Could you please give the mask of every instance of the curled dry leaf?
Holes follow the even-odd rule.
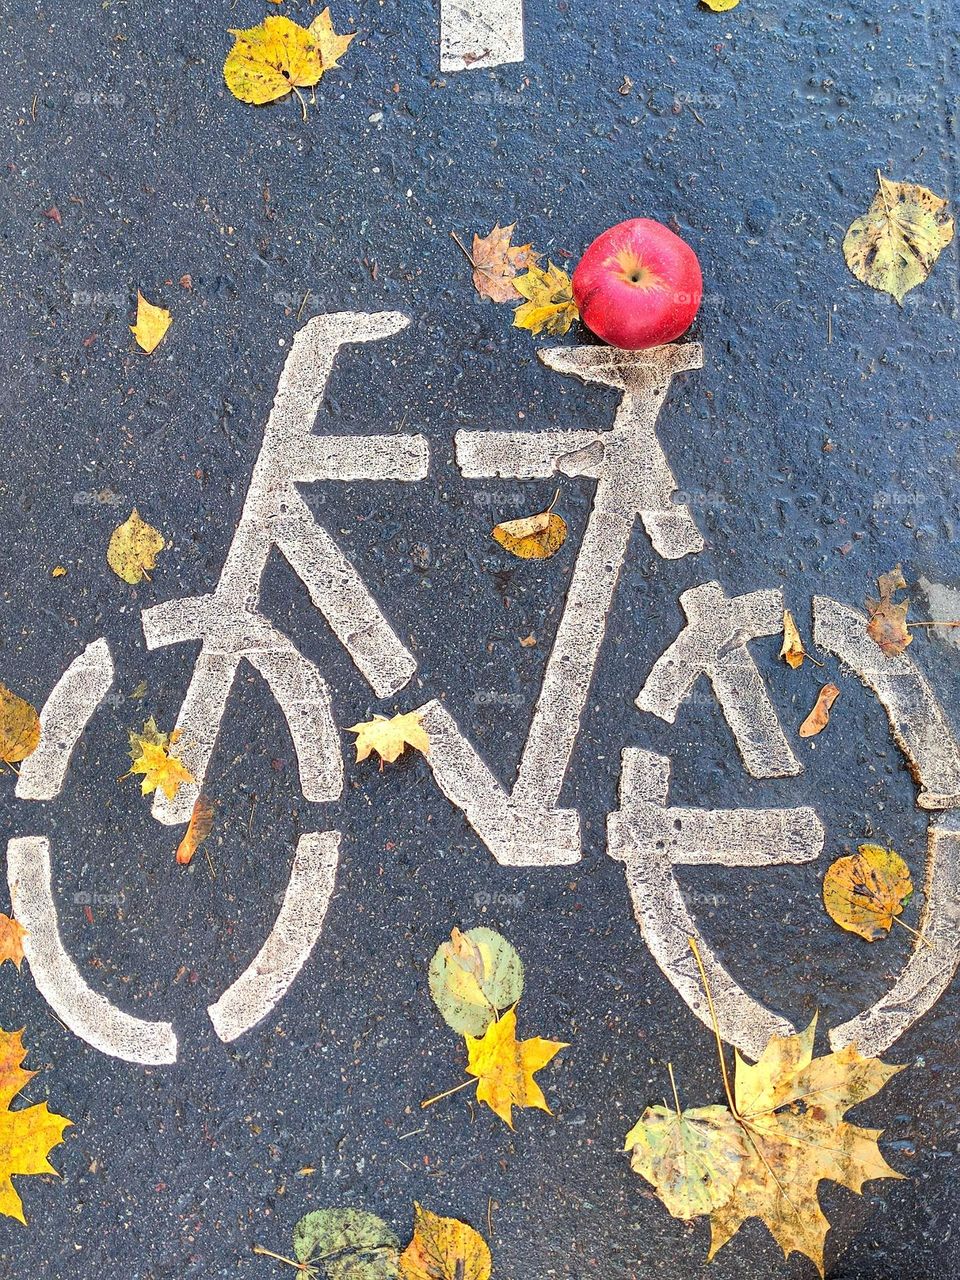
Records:
[[[840,857],[831,864],[823,879],[823,899],[826,910],[833,920],[846,930],[853,932],[870,942],[886,936],[914,890],[908,867],[902,857],[893,850],[870,844],[862,844],[855,855]]]
[[[490,535],[510,553],[519,558],[547,559],[555,554],[565,542],[567,534],[566,522],[558,515],[549,510],[536,515],[503,522],[494,527]]]
[[[510,242],[516,224],[501,228],[498,223],[485,238],[474,233],[471,257],[474,266],[473,283],[479,295],[500,303],[520,300],[522,296],[513,285],[514,277],[536,265],[540,255],[534,252],[531,245],[513,246]]]
[[[468,1052],[467,1074],[478,1078],[477,1099],[487,1104],[512,1130],[512,1107],[535,1107],[550,1113],[550,1109],[541,1088],[533,1078],[535,1073],[547,1065],[568,1044],[537,1038],[520,1041],[516,1039],[516,1007],[509,1009],[498,1021],[491,1022],[482,1038],[465,1036]]]
[[[563,336],[580,316],[573,298],[571,278],[562,270],[549,261],[546,270],[534,265],[525,274],[516,276],[513,281],[514,288],[526,301],[515,310],[513,322],[514,326],[530,330],[534,335],[545,331],[554,336]]]
[[[10,961],[19,969],[24,958],[23,942],[26,932],[17,920],[0,913],[0,966],[6,961]]]
[[[783,641],[779,656],[785,660],[791,668],[796,669],[800,668],[806,655],[804,645],[792,613],[788,610],[783,611]]]
[[[879,600],[867,599],[866,604],[869,617],[867,633],[880,647],[886,656],[892,657],[900,655],[912,641],[907,622],[908,602],[894,603],[893,597],[896,592],[907,588],[900,564],[878,577]]]
[[[399,1239],[387,1224],[371,1213],[351,1208],[325,1208],[308,1213],[298,1221],[293,1232],[294,1255],[301,1270],[325,1280],[393,1280],[397,1277],[400,1248]]]
[[[48,1160],[50,1150],[63,1141],[64,1129],[73,1123],[69,1119],[50,1112],[46,1102],[11,1111],[11,1103],[37,1072],[22,1070],[26,1052],[22,1040],[23,1031],[9,1032],[0,1029],[0,1213],[12,1217],[26,1225],[22,1202],[12,1183],[12,1176],[25,1176],[57,1172]]]
[[[151,354],[163,339],[172,322],[172,314],[164,308],[150,303],[138,289],[137,315],[135,324],[129,327],[137,343],[146,354]]]
[[[213,825],[215,810],[214,806],[205,796],[199,795],[195,803],[187,829],[176,851],[176,862],[181,865],[188,865],[201,845],[208,837]]]
[[[514,947],[496,931],[479,926],[464,933],[454,927],[450,938],[437,948],[429,966],[429,985],[433,1000],[445,1021],[456,1033],[481,1037],[499,1013],[517,1002],[522,995],[524,979],[522,962]]]
[[[347,731],[356,734],[356,760],[361,763],[375,750],[381,758],[381,764],[395,762],[408,745],[428,756],[430,747],[429,738],[417,712],[396,715],[389,719],[375,714],[372,720],[348,727]]]
[[[142,732],[129,731],[131,767],[127,775],[141,775],[141,793],[146,796],[159,788],[171,800],[175,798],[181,785],[196,780],[179,759],[170,754],[170,747],[175,744],[179,735],[175,732],[169,735],[158,730],[155,721],[152,717],[144,723]]]
[[[35,750],[40,741],[41,731],[39,716],[33,706],[0,683],[0,762],[11,765],[23,761]]]
[[[890,293],[901,306],[906,293],[927,279],[941,252],[953,239],[955,222],[946,213],[947,202],[923,186],[888,180],[878,173],[879,190],[866,214],[851,223],[843,243],[843,252],[847,265],[857,278],[876,290]]]
[[[815,736],[821,732],[829,722],[830,710],[840,692],[839,688],[834,684],[828,683],[821,688],[813,708],[801,725],[799,731],[800,736],[805,738]]]
[[[476,1230],[459,1220],[434,1214],[415,1203],[414,1235],[399,1260],[400,1277],[404,1280],[490,1280],[492,1269],[492,1256],[486,1241]]]
[[[156,566],[156,559],[165,546],[163,535],[140,517],[138,510],[134,508],[129,518],[113,531],[107,549],[107,561],[114,573],[127,583],[135,585],[146,579]]]

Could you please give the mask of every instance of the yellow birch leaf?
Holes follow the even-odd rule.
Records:
[[[226,57],[223,74],[227,86],[235,97],[245,102],[261,105],[283,97],[301,87],[314,86],[320,79],[325,68],[314,37],[310,31],[283,15],[271,15],[257,26],[247,29],[230,29],[229,33],[235,37],[235,44]]]
[[[901,565],[897,565],[890,571],[878,577],[879,601],[867,599],[866,604],[869,617],[867,633],[880,647],[886,656],[893,657],[901,654],[912,641],[907,622],[908,602],[894,603],[892,596],[899,590],[906,589],[907,585],[902,573]]]
[[[130,329],[137,343],[145,353],[151,354],[163,338],[172,322],[172,314],[164,308],[150,303],[138,289],[137,319],[135,324]]]
[[[171,800],[175,798],[181,785],[195,781],[192,775],[179,759],[169,754],[169,749],[179,735],[175,734],[168,735],[159,731],[152,717],[144,724],[143,733],[129,732],[132,764],[127,775],[141,775],[141,793],[146,796],[159,788]]]
[[[514,289],[527,300],[515,310],[513,322],[514,326],[530,330],[534,335],[545,331],[554,336],[566,334],[575,320],[579,319],[579,312],[573,297],[571,280],[565,271],[548,262],[546,270],[534,265],[524,274],[516,276],[513,280]]]
[[[0,965],[9,960],[19,969],[24,958],[24,954],[22,942],[27,933],[18,921],[0,913]]]
[[[567,528],[563,518],[549,510],[539,514],[500,523],[491,531],[491,536],[511,554],[520,558],[546,559],[555,554],[566,540]]]
[[[399,1260],[400,1280],[490,1280],[492,1272],[492,1256],[486,1241],[475,1229],[458,1220],[433,1214],[415,1202],[414,1235]]]
[[[195,803],[187,829],[176,851],[176,862],[181,865],[188,865],[199,848],[209,835],[213,825],[215,810],[214,806],[205,796],[199,795]]]
[[[0,1213],[11,1217],[26,1225],[22,1202],[12,1183],[12,1176],[25,1176],[57,1172],[49,1162],[48,1153],[63,1140],[63,1132],[73,1121],[50,1112],[46,1102],[14,1110],[9,1108],[16,1096],[37,1073],[21,1069],[26,1053],[22,1040],[23,1031],[9,1032],[0,1029]]]
[[[876,290],[890,293],[901,306],[905,294],[927,279],[941,252],[953,239],[955,221],[944,212],[948,203],[923,186],[885,179],[878,171],[879,190],[866,214],[852,222],[842,245],[847,266],[857,278]]]
[[[498,1021],[493,1021],[481,1038],[464,1035],[468,1051],[467,1073],[478,1078],[477,1099],[486,1103],[512,1130],[512,1107],[535,1107],[551,1113],[544,1094],[534,1078],[534,1074],[549,1063],[560,1050],[569,1046],[564,1043],[537,1038],[520,1041],[516,1039],[516,1007],[509,1009]]]
[[[800,668],[806,655],[804,645],[792,613],[788,610],[783,611],[783,644],[779,655],[794,669]]]
[[[536,265],[540,255],[534,252],[531,245],[513,246],[510,242],[516,223],[502,228],[497,224],[485,238],[474,233],[471,256],[474,265],[473,280],[477,293],[498,303],[520,300],[522,296],[514,286],[514,279],[520,272],[525,271]]]
[[[33,706],[0,683],[0,762],[7,764],[16,764],[27,758],[36,748],[40,740],[41,728],[38,714]]]
[[[374,750],[381,757],[381,769],[384,762],[394,763],[408,746],[420,751],[425,755],[429,754],[430,745],[429,738],[421,723],[419,713],[413,712],[396,715],[389,719],[375,714],[372,720],[348,727],[347,731],[358,735],[355,743],[357,763],[365,760]]]
[[[818,1201],[818,1183],[827,1178],[859,1194],[868,1179],[903,1177],[886,1163],[876,1142],[881,1132],[848,1123],[843,1117],[846,1111],[878,1092],[901,1067],[862,1057],[854,1046],[813,1059],[816,1018],[804,1032],[786,1037],[773,1036],[755,1066],[736,1055],[734,1094],[739,1121],[745,1133],[745,1158],[731,1198],[711,1213],[712,1236],[708,1261],[730,1240],[747,1218],[758,1217],[766,1224],[787,1258],[793,1250],[809,1256],[823,1277],[823,1244],[830,1225]]]
[[[482,1035],[499,1013],[519,1001],[523,991],[523,966],[518,952],[501,934],[484,927],[477,927],[465,932],[453,927],[450,939],[439,945],[431,960],[428,975],[431,995],[444,1020],[459,1034]]]
[[[337,34],[334,29],[329,7],[327,7],[310,23],[309,32],[321,61],[323,71],[327,71],[339,66],[339,61],[355,37],[355,33]]]
[[[114,530],[109,541],[106,558],[111,569],[125,582],[134,585],[145,579],[149,580],[149,573],[155,568],[157,556],[165,547],[163,535],[140,517],[138,510],[134,508],[129,518]]]
[[[823,900],[827,912],[837,924],[871,942],[887,935],[895,919],[902,913],[903,905],[913,894],[913,885],[906,862],[893,850],[870,844],[862,844],[855,855],[840,857],[832,863],[825,874],[823,884]]]
[[[727,1106],[714,1105],[682,1111],[658,1106],[648,1107],[641,1118],[626,1136],[624,1150],[630,1152],[632,1169],[653,1185],[668,1211],[675,1217],[685,1220],[711,1212],[729,1200],[739,1176],[746,1151],[742,1129]]]

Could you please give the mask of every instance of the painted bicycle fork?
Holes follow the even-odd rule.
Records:
[[[384,698],[404,687],[417,667],[355,570],[300,497],[298,485],[322,480],[416,482],[428,475],[428,446],[422,435],[321,436],[312,430],[340,346],[391,337],[408,325],[399,313],[342,313],[314,318],[297,334],[283,370],[237,530],[215,591],[145,609],[142,621],[148,649],[199,639],[201,648],[178,720],[184,760],[196,780],[171,801],[158,794],[153,815],[166,824],[187,822],[206,775],[239,663],[246,659],[266,681],[289,725],[305,799],[328,803],[341,795],[344,767],[328,689],[318,670],[260,611],[261,579],[273,547],[281,552],[374,692]],[[464,477],[543,478],[557,474],[595,478],[595,495],[514,786],[504,788],[438,699],[419,709],[431,740],[429,763],[439,786],[502,865],[540,867],[570,865],[581,857],[578,813],[558,807],[621,571],[637,522],[659,555],[672,559],[701,551],[703,542],[689,509],[677,501],[676,485],[654,427],[674,375],[702,366],[701,348],[690,342],[632,354],[590,346],[542,351],[541,360],[554,370],[621,391],[612,429],[535,432],[458,432],[456,458]],[[703,938],[677,884],[675,867],[693,864],[766,867],[815,859],[823,849],[823,827],[812,808],[704,810],[668,806],[669,759],[628,746],[624,752],[619,809],[609,817],[608,853],[625,864],[627,884],[645,942],[677,992],[704,1022],[709,1016],[687,939],[697,936],[725,1038],[756,1058],[771,1034],[793,1029],[739,986]],[[635,704],[671,724],[698,677],[708,679],[750,774],[763,779],[800,773],[748,646],[751,640],[780,631],[783,603],[779,590],[730,598],[712,581],[681,595],[687,624],[650,671]],[[175,1061],[178,1044],[171,1024],[133,1018],[90,989],[61,944],[51,887],[50,848],[44,837],[27,836],[8,843],[8,874],[14,911],[28,932],[25,948],[37,986],[63,1022],[98,1049],[132,1061],[157,1064]],[[889,660],[866,636],[864,616],[829,599],[814,603],[816,641],[858,673],[886,707],[895,738],[922,784],[919,804],[939,813],[960,806],[960,751],[928,684],[906,654]],[[219,1037],[230,1042],[265,1018],[287,991],[319,939],[334,885],[341,833],[327,830],[300,837],[281,910],[257,957],[208,1010]],[[942,814],[930,824],[924,945],[918,945],[893,989],[866,1012],[831,1033],[835,1046],[856,1039],[863,1052],[880,1053],[939,998],[960,962],[956,909],[960,896],[960,828],[953,814]],[[54,689],[41,714],[41,745],[22,767],[16,794],[22,800],[50,800],[61,792],[73,747],[113,682],[109,646],[100,639],[78,657]]]

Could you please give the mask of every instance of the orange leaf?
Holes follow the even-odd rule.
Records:
[[[0,912],[0,964],[8,960],[15,964],[19,970],[24,956],[22,941],[27,933],[17,921]]]
[[[47,1157],[51,1149],[62,1141],[65,1128],[72,1124],[71,1120],[50,1112],[46,1102],[12,1111],[9,1105],[36,1073],[21,1069],[26,1053],[22,1040],[23,1031],[7,1032],[0,1029],[0,1213],[14,1218],[26,1225],[21,1199],[14,1187],[11,1178],[15,1175],[30,1175],[56,1172]]]
[[[813,708],[800,727],[799,732],[800,736],[805,738],[815,736],[825,728],[829,721],[830,709],[841,691],[836,685],[829,683],[821,688]]]
[[[898,591],[907,587],[900,565],[896,565],[890,572],[879,575],[878,584],[880,596],[879,601],[868,599],[866,603],[869,615],[867,633],[889,657],[900,655],[914,638],[909,634],[907,620],[908,602],[894,603],[892,597]]]
[[[187,829],[176,851],[176,862],[181,865],[188,865],[200,846],[209,836],[214,820],[215,807],[205,796],[201,795],[196,800]]]
[[[498,223],[486,237],[474,236],[471,256],[474,267],[473,280],[477,293],[498,303],[519,300],[522,296],[513,285],[513,280],[519,273],[527,270],[538,262],[540,255],[532,250],[532,245],[512,246],[510,240],[516,224],[501,228]]]

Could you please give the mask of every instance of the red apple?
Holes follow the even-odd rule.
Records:
[[[698,259],[689,245],[666,226],[647,218],[633,218],[606,230],[592,242],[575,269],[572,278],[573,295],[585,325],[604,341],[616,347],[632,350],[647,348],[671,342],[687,331],[696,314],[702,298],[702,277]]]

